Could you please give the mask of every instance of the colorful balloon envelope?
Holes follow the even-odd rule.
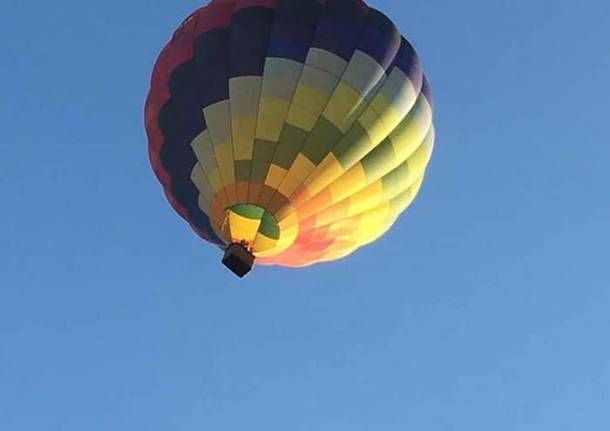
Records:
[[[215,0],[188,16],[162,51],[155,65],[145,113],[151,163],[171,204],[201,237],[225,250],[224,263],[241,276],[248,272],[254,259],[259,263],[298,267],[342,258],[385,233],[414,199],[421,185],[434,143],[431,92],[415,50],[386,16],[359,0]]]

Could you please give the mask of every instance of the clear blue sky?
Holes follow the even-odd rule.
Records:
[[[370,3],[391,15],[421,53],[436,98],[437,145],[427,180],[415,205],[383,239],[342,262],[297,271],[261,268],[241,282],[221,267],[217,250],[200,241],[168,206],[148,164],[143,123],[143,105],[155,56],[176,25],[200,3],[184,1],[18,2],[4,4],[0,21],[0,191],[3,203],[0,218],[0,429],[8,431],[208,430],[295,431],[608,431],[610,424],[610,3],[606,0],[569,1],[501,0],[377,0]]]

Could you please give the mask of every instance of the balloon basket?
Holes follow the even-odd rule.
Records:
[[[241,278],[250,272],[254,264],[254,255],[242,244],[235,243],[230,245],[226,248],[222,263],[236,275]]]

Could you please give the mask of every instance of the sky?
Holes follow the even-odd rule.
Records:
[[[565,1],[523,0],[372,0],[368,2],[388,14],[419,51],[435,96],[436,147],[424,186],[414,205],[382,239],[342,261],[298,270],[258,267],[250,277],[240,281],[219,264],[219,251],[199,239],[168,205],[149,165],[142,114],[152,66],[161,47],[184,17],[200,5],[197,1],[130,0],[29,2],[8,0],[0,17],[0,192],[3,204],[0,214],[0,429],[9,431],[190,430],[313,431],[605,431],[610,429],[610,87],[610,3],[606,0]]]

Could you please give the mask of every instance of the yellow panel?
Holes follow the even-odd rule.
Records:
[[[416,197],[420,189],[423,182],[423,176],[421,176],[408,188],[404,191],[397,197],[393,200],[391,204],[396,208],[390,212],[392,216],[397,217],[405,210],[409,207]],[[394,204],[397,203],[397,205]]]
[[[253,251],[255,255],[262,252],[267,251],[271,249],[275,246],[278,241],[275,239],[270,238],[260,233],[258,233],[255,238],[252,247],[253,247]]]
[[[329,95],[315,87],[303,84],[299,84],[286,120],[289,123],[307,131],[311,131],[329,100]]]
[[[197,158],[202,167],[202,169],[206,172],[210,171],[217,167],[211,138],[208,130],[206,129],[201,133],[191,142],[191,146],[196,155]]]
[[[231,234],[232,241],[237,242],[244,240],[250,243],[252,243],[257,234],[261,220],[259,219],[250,219],[239,215],[232,211],[229,211],[228,223]]]
[[[288,171],[274,164],[271,164],[269,169],[268,174],[265,180],[265,184],[274,189],[278,189],[281,182],[285,176]]]
[[[220,169],[221,176],[223,180],[225,185],[233,184],[235,181],[235,177],[233,157],[233,148],[231,142],[227,142],[216,146],[214,148],[218,165]]]
[[[316,168],[314,171],[304,183],[311,196],[313,196],[330,184],[341,175],[345,172],[340,163],[332,153],[329,153]]]
[[[282,219],[277,219],[278,224],[283,236],[284,230],[288,230],[296,226],[298,229],[299,219],[297,214],[293,208],[287,208],[284,215]]]
[[[366,107],[365,101],[358,92],[342,81],[338,85],[325,110],[323,115],[327,119],[345,134],[351,126]]]
[[[381,120],[378,115],[373,109],[369,108],[363,114],[358,120],[368,134],[373,145],[376,145],[381,142],[391,133],[392,129],[388,128]]]
[[[230,108],[228,99],[212,104],[204,109],[204,114],[210,135],[214,144],[215,145],[231,141],[231,127]]]
[[[272,97],[264,97],[261,98],[256,130],[256,138],[273,142],[279,141],[280,134],[290,105],[290,101]]]
[[[257,115],[262,81],[262,76],[241,76],[232,78],[229,81],[230,108],[232,117],[254,117]]]
[[[256,256],[259,258],[264,257],[268,257],[277,255],[287,250],[294,242],[296,238],[298,231],[295,227],[292,230],[288,232],[275,242],[274,246],[270,249],[262,250],[256,252]]]
[[[342,203],[338,203],[326,208],[319,211],[315,214],[315,219],[308,219],[316,224],[311,225],[309,228],[305,228],[305,230],[317,229],[318,228],[323,227],[341,220],[345,218],[347,214],[346,213],[347,207],[343,201]]]
[[[315,169],[315,165],[308,159],[300,153],[299,153],[296,158],[279,188],[279,191],[285,196],[290,196],[294,191],[311,172]]]
[[[297,127],[306,131],[311,132],[311,131],[320,117],[320,112],[316,111],[312,111],[307,105],[293,103],[290,108],[290,111],[286,119],[286,122]]]
[[[202,212],[206,214],[206,215],[210,213],[210,204],[208,200],[201,194],[199,194],[198,199],[198,205]]]
[[[212,147],[211,139],[209,135],[209,131],[206,129],[194,138],[191,144],[195,152],[203,152]]]
[[[343,59],[335,54],[319,48],[311,47],[309,50],[308,55],[305,63],[310,66],[319,68],[328,72],[334,76],[339,77],[342,75],[348,63]]]
[[[408,172],[408,183],[410,184],[422,175],[431,157],[432,149],[432,143],[434,139],[434,133],[432,128],[431,133],[427,136],[425,141],[417,149],[408,160],[409,171]]]
[[[366,174],[363,166],[361,163],[357,163],[329,186],[333,198],[333,202],[337,202],[355,193],[359,190],[366,186]]]
[[[200,163],[196,163],[192,171],[191,176],[191,180],[195,185],[199,191],[201,196],[209,203],[212,201],[215,193],[210,184],[208,178],[202,169]]]
[[[281,208],[274,216],[276,219],[281,230],[286,229],[295,225],[299,225],[300,221],[300,214],[298,217],[294,207],[289,202]]]
[[[431,126],[431,112],[426,100],[417,102],[421,108],[407,116],[395,130],[390,134],[390,138],[395,151],[395,156],[397,161],[404,161],[410,156],[421,143]]]
[[[383,84],[386,75],[384,69],[376,60],[366,53],[360,50],[356,50],[353,54],[347,67],[342,77],[342,79],[358,91],[362,95],[368,96]]]
[[[401,117],[405,116],[412,108],[417,99],[420,88],[415,89],[412,82],[406,74],[398,68],[394,67],[388,78],[379,93],[395,107],[397,111],[401,113]]]
[[[329,231],[329,237],[333,238],[336,240],[347,240],[356,241],[356,237],[352,234],[357,230],[359,223],[360,217],[348,218],[341,220],[330,225],[326,227]]]
[[[423,135],[416,125],[406,128],[398,135],[394,135],[390,138],[395,152],[395,159],[397,162],[401,162],[409,158],[421,143]]]
[[[232,127],[233,143],[235,160],[251,160],[252,158],[254,141],[254,136],[256,125],[256,117],[232,117]]]
[[[350,204],[349,215],[352,216],[369,210],[379,204],[383,198],[383,184],[381,180],[374,182],[364,189],[350,198]]]
[[[354,234],[355,239],[357,239],[358,244],[362,245],[369,242],[372,238],[376,238],[381,232],[386,230],[387,228],[386,224],[389,213],[390,206],[387,202],[372,210],[363,214],[357,231]]]
[[[286,250],[293,244],[297,237],[299,228],[297,215],[294,211],[288,210],[285,218],[278,223],[278,227],[280,228],[280,237],[272,249],[271,249],[256,253],[257,257],[266,257],[278,255]]]
[[[387,99],[384,95],[378,94],[372,101],[370,106],[378,115],[388,130],[393,130],[401,121],[404,117],[401,112],[398,111],[395,106],[391,104],[391,101]]]
[[[223,187],[223,183],[218,169],[214,169],[213,171],[207,173],[208,175],[208,179],[211,185],[215,192],[219,192]]]
[[[312,111],[307,105],[297,104],[291,104],[290,111],[286,119],[286,122],[308,132],[312,132],[311,131],[318,120],[320,116],[320,112]]]

